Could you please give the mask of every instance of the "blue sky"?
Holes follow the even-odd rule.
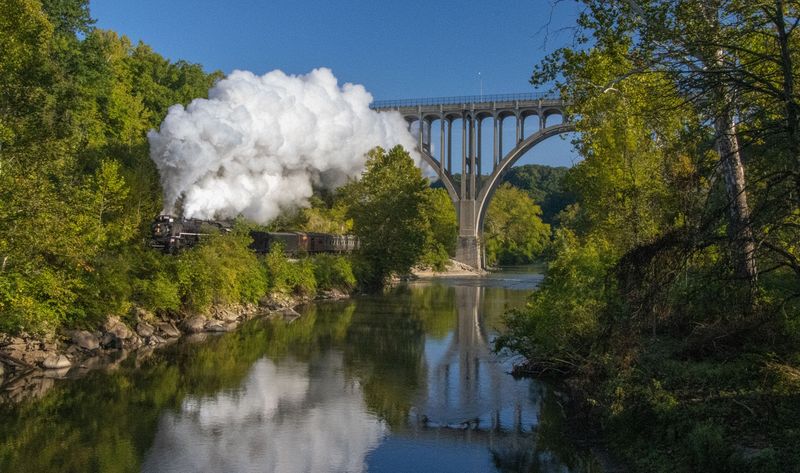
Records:
[[[225,2],[206,0],[141,0],[135,1],[91,0],[91,12],[99,27],[113,30],[149,44],[158,52],[173,60],[182,59],[202,64],[208,70],[244,69],[259,73],[280,69],[293,74],[301,74],[321,66],[330,67],[341,82],[362,83],[376,100],[478,94],[482,86],[484,94],[528,92],[534,90],[528,81],[533,66],[548,52],[571,41],[574,32],[566,29],[574,24],[578,9],[573,3],[565,2],[552,7],[551,0],[473,0],[407,1],[327,0],[283,1],[235,0]],[[521,162],[569,165],[575,157],[567,140],[552,138],[530,152]]]

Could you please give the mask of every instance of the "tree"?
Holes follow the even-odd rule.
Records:
[[[399,145],[387,152],[379,147],[369,152],[365,170],[360,180],[347,184],[342,191],[348,203],[348,215],[353,221],[353,229],[360,242],[357,267],[360,283],[368,288],[374,289],[382,286],[391,273],[406,273],[422,256],[430,231],[430,225],[424,214],[427,198],[428,183],[407,152]]]
[[[550,225],[543,223],[541,219],[542,212],[540,207],[523,191],[513,187],[507,183],[503,183],[497,190],[492,198],[487,213],[484,233],[486,241],[486,256],[488,265],[501,264],[505,265],[530,263],[544,251],[550,240]]]
[[[513,186],[526,192],[542,210],[542,219],[545,223],[552,224],[557,220],[557,215],[568,206],[575,202],[575,195],[566,190],[564,183],[568,168],[564,167],[554,167],[542,165],[530,164],[511,168],[502,178],[502,182],[508,182]]]
[[[447,191],[441,188],[436,189],[428,188],[425,193],[425,203],[423,207],[424,216],[428,223],[430,229],[421,262],[438,270],[444,270],[451,256],[455,255],[455,249],[458,231],[455,209]]]

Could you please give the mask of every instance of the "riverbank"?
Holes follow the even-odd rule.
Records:
[[[261,317],[280,317],[292,321],[301,315],[294,309],[313,300],[333,300],[347,298],[349,294],[336,290],[318,292],[314,297],[282,294],[271,294],[255,304],[214,305],[203,314],[184,312],[162,312],[158,314],[139,308],[133,309],[125,317],[109,316],[102,324],[89,330],[81,329],[63,330],[47,336],[38,336],[22,333],[16,336],[0,334],[0,398],[13,401],[42,396],[51,387],[56,379],[79,378],[94,370],[112,369],[127,358],[134,357],[138,360],[152,355],[154,351],[183,339],[201,340],[210,335],[234,331],[244,322]]]
[[[790,347],[770,352],[753,340],[743,349],[723,347],[714,355],[686,355],[685,341],[667,336],[653,337],[634,354],[628,353],[625,368],[621,359],[584,363],[567,374],[551,371],[549,363],[528,362],[515,368],[515,374],[536,379],[544,377],[558,381],[570,399],[565,410],[571,413],[569,423],[585,432],[593,442],[607,446],[609,452],[631,472],[762,472],[767,473],[800,472],[800,459],[796,447],[800,441],[800,363],[800,352]]]
[[[484,276],[489,273],[483,270],[479,270],[467,265],[451,259],[443,271],[436,271],[435,269],[428,267],[416,267],[411,270],[411,277],[420,279],[446,277],[477,277]]]

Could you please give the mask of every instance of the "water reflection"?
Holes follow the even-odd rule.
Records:
[[[531,380],[515,380],[505,373],[509,370],[488,348],[505,306],[520,306],[539,277],[517,274],[486,279],[453,280],[406,285],[384,295],[310,306],[299,319],[289,324],[271,319],[250,322],[237,331],[197,344],[179,344],[144,360],[128,360],[111,373],[95,373],[79,381],[60,381],[40,399],[0,407],[0,471],[229,471],[262,471],[267,472],[334,471],[515,471],[566,472],[599,471],[593,461],[564,439],[561,404],[551,388]]]
[[[147,453],[142,470],[157,472],[227,472],[250,471],[279,472],[334,471],[360,472],[364,470],[364,459],[367,453],[376,446],[386,431],[385,424],[366,412],[361,390],[357,382],[342,380],[342,353],[330,352],[316,362],[312,370],[306,363],[287,360],[277,363],[264,357],[255,363],[241,388],[207,397],[187,397],[180,411],[167,413],[160,420],[153,446]]]
[[[467,427],[475,429],[510,430],[529,433],[536,423],[539,396],[529,391],[537,385],[530,382],[519,382],[508,376],[497,358],[490,350],[484,312],[480,311],[485,292],[483,288],[458,286],[453,289],[456,306],[456,325],[446,340],[427,342],[425,350],[426,364],[429,368],[427,379],[427,389],[416,403],[415,419],[426,426]]]

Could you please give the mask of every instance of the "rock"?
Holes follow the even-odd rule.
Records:
[[[349,297],[348,294],[336,289],[330,290],[322,290],[317,294],[316,299],[327,300],[339,300],[344,299]]]
[[[70,367],[63,367],[65,368],[52,369],[48,369],[44,371],[42,376],[45,378],[58,379],[65,379],[68,375],[70,371]]]
[[[123,349],[134,350],[142,346],[143,344],[142,338],[135,334],[134,334],[129,338],[124,340]]]
[[[76,345],[74,344],[70,344],[64,352],[69,358],[73,359],[77,357],[82,353],[82,349]],[[99,345],[99,340],[98,342],[98,347]]]
[[[103,348],[108,349],[117,349],[121,348],[121,343],[120,339],[111,333],[105,333],[100,340],[100,344]]]
[[[85,350],[91,351],[96,349],[100,347],[100,342],[97,337],[93,334],[87,331],[83,330],[79,330],[72,333],[72,342],[79,347]]]
[[[69,368],[71,365],[71,363],[67,357],[63,355],[51,354],[42,362],[42,367],[46,369],[58,369]]]
[[[300,314],[295,310],[293,308],[287,307],[276,311],[276,313],[283,316],[287,318],[295,318],[300,317]]]
[[[260,305],[272,311],[275,311],[291,307],[295,302],[291,297],[286,295],[280,294],[272,294],[264,298],[260,301]]]
[[[171,323],[167,322],[162,323],[158,324],[157,329],[161,336],[167,338],[175,338],[180,336],[181,332]]]
[[[189,318],[183,321],[182,326],[184,331],[190,334],[194,334],[199,333],[203,331],[206,323],[206,318],[200,315],[189,317]]]
[[[120,339],[124,340],[129,338],[134,334],[119,318],[115,316],[110,316],[107,320],[103,327],[106,333],[110,333]]]
[[[156,346],[166,343],[166,340],[165,340],[157,335],[153,335],[147,338],[147,346],[153,347]]]
[[[222,310],[217,313],[217,318],[225,322],[232,322],[238,320],[239,316],[235,311],[231,310]]]
[[[27,342],[23,339],[19,337],[9,337],[5,342],[3,346],[4,351],[12,352],[15,351],[17,352],[25,350],[27,346]]]
[[[146,338],[152,336],[155,331],[154,327],[148,323],[143,321],[138,321],[136,328],[136,332],[140,337]]]
[[[205,325],[205,330],[209,332],[226,332],[230,330],[227,325],[220,321],[214,320],[210,320]]]
[[[151,312],[150,312],[143,308],[139,307],[134,307],[131,311],[133,318],[132,320],[134,320],[138,322],[142,322],[151,321],[155,320],[155,315]]]

